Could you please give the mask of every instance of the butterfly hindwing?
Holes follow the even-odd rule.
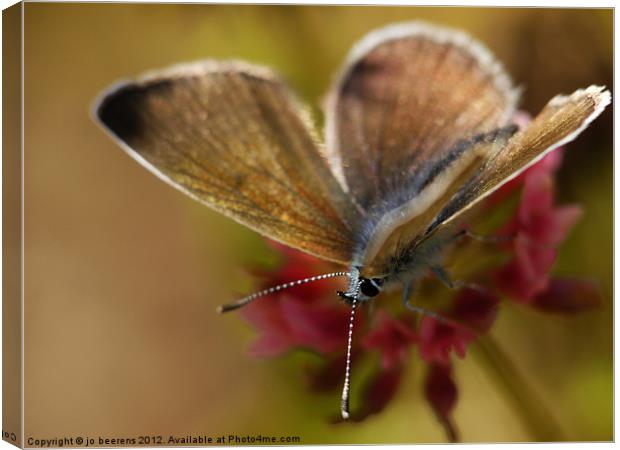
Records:
[[[329,260],[346,264],[350,259],[352,226],[355,211],[329,167],[318,140],[304,113],[283,83],[268,70],[242,63],[207,61],[173,68],[146,76],[136,81],[118,85],[104,95],[95,112],[98,119],[123,144],[128,153],[164,180],[199,201],[270,238]]]
[[[389,26],[369,34],[355,46],[327,98],[326,111],[326,143],[333,169],[349,193],[361,207],[368,210],[385,199],[411,190],[426,165],[452,149],[457,142],[505,126],[515,110],[518,94],[507,75],[485,47],[458,31],[416,22]]]

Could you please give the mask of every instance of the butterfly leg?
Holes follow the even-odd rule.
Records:
[[[453,327],[460,328],[469,331],[475,335],[479,335],[477,331],[466,325],[457,320],[452,319],[439,313],[411,304],[410,301],[411,283],[410,283],[404,287],[403,292],[403,303],[406,308],[411,311],[419,314],[428,316],[440,322]]]
[[[447,324],[454,325],[454,321],[436,312],[429,310],[425,308],[414,305],[410,303],[410,298],[412,283],[409,283],[404,286],[403,293],[403,305],[409,310],[415,313],[428,316]]]
[[[474,283],[470,283],[462,281],[456,280],[452,280],[449,274],[445,270],[445,269],[439,266],[435,266],[430,269],[436,277],[448,288],[454,290],[463,288],[467,288],[480,291],[484,291],[484,287],[478,284]]]
[[[481,235],[465,229],[460,231],[453,236],[453,240],[458,240],[462,238],[468,238],[479,242],[493,244],[497,244],[506,242],[510,242],[516,238],[516,234],[498,235]]]
[[[522,241],[531,246],[541,248],[547,248],[552,249],[557,248],[557,243],[544,243],[538,242],[530,238],[526,233],[523,233],[518,235]],[[490,238],[492,240],[481,241],[484,242],[492,242],[496,243],[509,242],[514,240],[517,238],[517,234],[513,233],[513,234],[502,236],[490,236],[486,238]],[[480,240],[480,238],[485,239],[485,236],[475,235],[474,239]]]
[[[431,267],[431,270],[436,277],[446,286],[451,289],[458,289],[461,285],[462,282],[453,281],[447,272],[443,268],[439,266],[434,266],[436,267]]]
[[[455,241],[465,237],[482,243],[491,244],[499,244],[513,241],[517,238],[517,234],[513,233],[505,235],[483,235],[472,232],[468,230],[462,230],[453,236],[453,240]],[[525,241],[529,245],[542,248],[556,248],[557,244],[546,244],[533,241],[526,234],[522,234],[518,236]]]

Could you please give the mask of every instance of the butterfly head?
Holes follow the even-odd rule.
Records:
[[[350,303],[354,300],[365,302],[379,295],[385,283],[386,279],[377,277],[373,278],[368,278],[361,276],[351,277],[351,281],[349,289],[345,292],[341,291],[337,291],[337,294],[348,303]]]

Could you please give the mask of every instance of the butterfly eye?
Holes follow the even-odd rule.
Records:
[[[385,281],[385,279],[383,278],[372,278],[372,281],[375,285],[379,287],[383,285]]]
[[[360,278],[360,290],[362,294],[368,297],[373,297],[379,294],[380,290],[377,284],[376,285],[373,278],[373,280],[365,278]]]

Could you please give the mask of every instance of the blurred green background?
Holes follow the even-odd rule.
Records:
[[[254,334],[236,315],[216,316],[215,307],[251,287],[242,264],[275,260],[258,235],[210,211],[164,184],[125,155],[89,118],[89,108],[96,95],[111,82],[175,63],[206,58],[239,58],[276,68],[305,100],[316,106],[350,46],[371,29],[395,21],[421,19],[464,29],[488,45],[524,89],[523,108],[535,114],[552,96],[595,83],[612,87],[612,10],[471,8],[164,5],[26,3],[25,8],[25,402],[25,436],[48,437],[79,435],[126,437],[142,434],[264,434],[301,436],[302,443],[393,443],[445,441],[443,432],[423,398],[419,365],[412,364],[396,398],[385,412],[360,424],[329,425],[324,418],[337,412],[339,396],[318,396],[305,391],[302,366],[308,361],[302,354],[263,362],[245,354]],[[559,179],[560,201],[581,204],[586,212],[563,246],[554,273],[590,277],[600,283],[604,297],[603,309],[573,318],[553,317],[506,304],[492,333],[553,414],[568,440],[612,440],[612,115],[610,107],[576,142],[571,143]],[[455,365],[461,396],[455,415],[464,441],[520,441],[533,439],[494,381],[470,356]]]

